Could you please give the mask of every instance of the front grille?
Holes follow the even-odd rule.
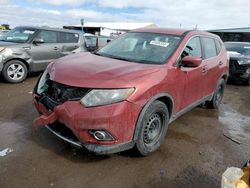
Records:
[[[41,93],[41,97],[37,99],[38,101],[39,102],[43,104],[47,109],[52,110],[58,105],[70,100],[79,100],[87,94],[87,92],[91,89],[85,88],[73,87],[55,82],[49,79],[45,82],[45,83],[43,87],[46,88],[42,94]]]
[[[44,84],[47,84],[47,88],[43,93],[43,94],[41,95],[46,96],[55,101],[58,103],[62,103],[69,100],[80,100],[89,90],[90,89],[69,86],[55,82],[51,80],[46,80],[48,81]]]
[[[238,70],[246,71],[249,67],[249,65],[247,64],[239,65],[238,61],[233,59],[229,61],[231,62],[229,64],[230,72],[232,72],[232,73]]]

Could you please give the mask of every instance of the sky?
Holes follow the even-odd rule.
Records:
[[[42,26],[50,26],[61,27],[65,25],[75,25],[80,24],[80,19],[83,18],[87,22],[150,22],[154,23],[160,27],[165,27],[184,28],[191,29],[196,27],[199,29],[216,29],[242,27],[250,27],[250,15],[249,10],[250,4],[250,0],[236,0],[232,1],[226,0],[38,0],[34,1],[30,0],[24,0],[20,1],[16,0],[0,0],[0,24],[8,23],[12,27],[23,25]]]

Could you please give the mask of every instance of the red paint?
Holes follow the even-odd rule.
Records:
[[[218,38],[217,36],[206,32],[196,31],[190,31],[184,37],[181,43],[177,49],[166,63],[162,65],[153,65],[128,62],[99,56],[88,53],[81,53],[67,56],[56,61],[48,66],[48,71],[52,80],[66,85],[89,88],[121,88],[134,87],[137,89],[126,101],[114,104],[96,107],[86,108],[77,101],[68,101],[54,108],[54,112],[56,119],[70,128],[79,139],[86,143],[109,145],[128,142],[133,139],[136,124],[139,114],[143,107],[151,98],[160,93],[167,93],[172,96],[174,104],[173,113],[174,114],[203,97],[213,93],[218,81],[222,75],[228,75],[228,69],[226,49],[222,45],[222,50],[218,57],[202,61],[201,65],[192,68],[184,67],[177,67],[176,62],[187,42],[192,36],[199,35],[203,35]],[[115,139],[115,141],[104,142],[100,142],[94,139],[88,132],[89,129],[98,129],[107,130]],[[136,31],[144,32],[148,32],[183,35],[185,30],[154,29],[147,28]],[[39,112],[50,117],[50,113],[45,111],[43,106],[38,104],[34,99],[35,105]],[[35,125],[40,125],[44,120],[43,115],[40,119],[34,122]],[[47,123],[53,120],[53,118],[48,118]],[[207,68],[207,72],[203,73],[203,68]],[[223,65],[217,65],[221,61]]]

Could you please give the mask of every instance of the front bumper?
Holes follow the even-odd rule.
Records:
[[[132,148],[134,145],[133,139],[136,122],[141,109],[142,108],[130,102],[126,101],[110,105],[100,106],[98,107],[86,108],[80,104],[80,101],[67,101],[57,106],[52,110],[47,109],[44,105],[39,102],[39,96],[35,96],[33,102],[36,108],[41,115],[41,116],[34,120],[33,125],[34,127],[45,126],[52,132],[57,136],[66,141],[76,146],[84,148],[91,152],[101,154],[105,154],[114,153]],[[94,138],[89,132],[91,130],[104,130],[111,134],[114,140],[110,141],[99,141]],[[69,137],[63,134],[60,130],[64,125],[72,135]]]
[[[246,69],[245,71],[240,70],[232,72],[230,72],[229,79],[232,80],[241,81],[245,81],[249,79],[250,75],[250,69],[249,67],[249,71],[248,73]]]
[[[250,73],[250,64],[239,65],[237,61],[238,60],[231,60],[230,63],[230,70],[229,79],[231,80],[235,80],[244,81],[249,79]]]

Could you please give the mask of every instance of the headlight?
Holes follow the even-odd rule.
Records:
[[[126,89],[96,89],[92,90],[85,96],[81,99],[81,105],[82,103],[85,107],[89,107],[98,106],[111,104],[123,101],[127,99],[135,90],[135,88],[128,88]]]
[[[5,48],[6,47],[0,47],[0,52],[2,52]]]
[[[37,94],[41,94],[47,90],[48,88],[48,84],[47,86],[46,82],[49,78],[48,79],[48,74],[47,70],[45,70],[40,78],[40,79],[37,86],[37,92],[36,90]]]
[[[238,65],[250,64],[250,60],[244,59],[246,60],[240,60],[236,61],[240,64]]]

